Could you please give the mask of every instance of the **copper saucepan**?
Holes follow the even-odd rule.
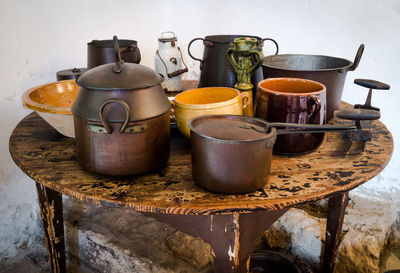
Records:
[[[278,134],[317,133],[331,131],[355,131],[356,127],[349,126],[281,123],[270,123],[258,118],[232,115],[207,115],[188,120],[188,126],[191,131],[191,147],[192,173],[194,181],[200,186],[211,191],[232,194],[237,194],[251,192],[264,187],[268,180],[271,165],[272,149]]]

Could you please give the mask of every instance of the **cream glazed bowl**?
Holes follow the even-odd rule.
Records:
[[[60,133],[65,136],[75,138],[73,118],[71,111],[71,107],[78,93],[79,87],[75,82],[75,79],[69,80],[59,81],[45,84],[32,88],[24,92],[22,97],[23,107],[33,110],[49,124]]]

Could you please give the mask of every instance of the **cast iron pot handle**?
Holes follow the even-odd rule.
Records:
[[[205,40],[206,39],[200,38],[196,38],[192,40],[191,40],[188,46],[188,53],[191,58],[195,60],[200,62],[202,65],[203,61],[203,60],[196,58],[191,54],[190,49],[192,43],[198,40],[202,40],[204,44]]]
[[[365,44],[361,44],[359,47],[354,60],[353,65],[348,68],[348,71],[354,71],[358,66],[364,51],[365,46],[363,45]],[[340,70],[340,72],[345,72],[341,70]]]
[[[120,129],[120,133],[123,133],[130,119],[130,108],[126,101],[125,101],[121,99],[117,99],[113,98],[114,99],[108,99],[102,102],[98,112],[99,114],[100,119],[107,133],[110,134],[113,132],[112,128],[109,124],[105,118],[103,114],[104,107],[108,104],[113,103],[117,103],[121,105],[124,109],[126,113],[126,117],[124,122]]]
[[[264,43],[264,41],[271,41],[275,44],[276,48],[275,56],[276,55],[279,53],[279,46],[278,44],[274,39],[270,38],[266,38],[262,39],[262,40],[258,42],[258,45],[261,47],[263,47]]]
[[[311,96],[307,103],[308,107],[308,111],[311,113],[310,120],[309,124],[314,124],[317,118],[320,113],[321,107],[321,99],[315,96]]]

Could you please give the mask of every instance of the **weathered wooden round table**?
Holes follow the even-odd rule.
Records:
[[[274,155],[269,182],[264,188],[250,194],[238,195],[227,195],[211,193],[198,187],[192,180],[189,141],[182,137],[176,132],[172,134],[171,147],[171,156],[166,168],[153,173],[134,177],[108,177],[92,174],[85,171],[78,165],[75,155],[75,141],[59,134],[36,114],[32,112],[17,125],[10,138],[10,152],[16,164],[29,176],[36,181],[39,202],[49,256],[53,272],[66,272],[64,235],[62,209],[62,193],[80,200],[98,204],[117,207],[128,207],[143,213],[186,233],[200,237],[211,245],[215,263],[214,273],[232,272],[239,273],[247,272],[248,259],[257,236],[288,210],[291,205],[312,201],[324,198],[329,198],[326,241],[324,253],[323,272],[332,272],[348,196],[348,191],[367,181],[376,175],[385,167],[391,156],[393,145],[391,134],[380,121],[374,121],[372,125],[373,139],[366,144],[365,152],[356,153],[351,150],[344,155],[339,133],[327,133],[323,144],[317,151],[307,155],[292,157]]]

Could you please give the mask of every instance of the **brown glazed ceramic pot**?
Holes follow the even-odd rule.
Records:
[[[324,124],[326,119],[326,87],[321,83],[305,79],[291,78],[271,78],[259,81],[255,116],[271,122],[279,122],[303,124]],[[274,146],[274,153],[283,154],[301,154],[310,152],[318,148],[321,144],[324,137],[324,133],[307,133],[303,134],[297,134],[279,135]]]

